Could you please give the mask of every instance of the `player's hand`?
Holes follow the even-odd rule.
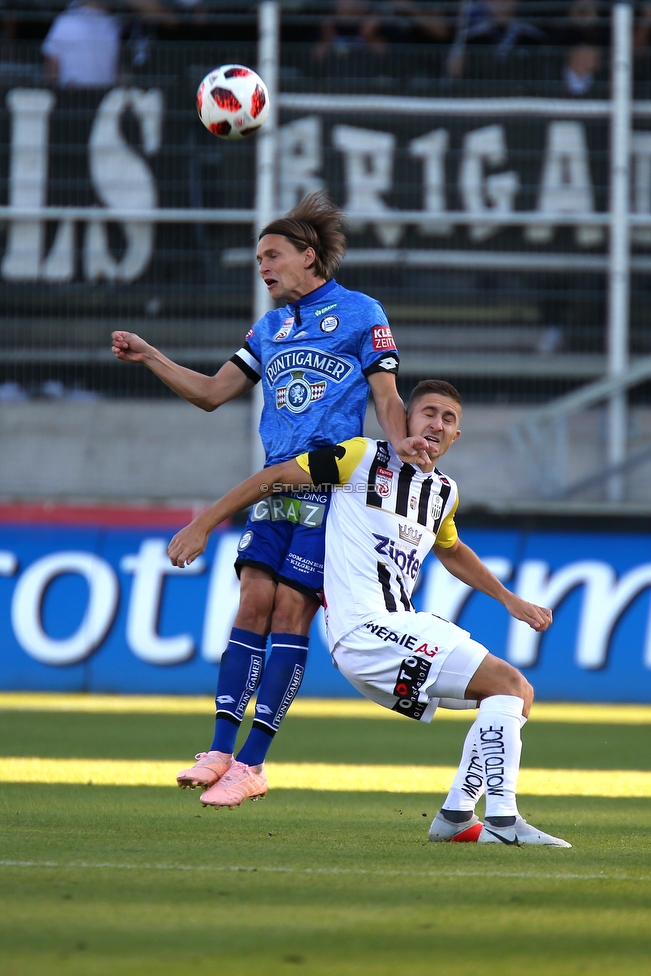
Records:
[[[140,363],[144,362],[152,347],[144,340],[137,335],[133,333],[122,331],[116,331],[112,333],[112,351],[116,358],[127,362]]]
[[[546,631],[553,621],[552,610],[527,602],[514,594],[509,594],[509,598],[505,602],[506,608],[513,617],[526,623],[533,629],[539,632]]]
[[[173,538],[168,546],[168,553],[172,565],[182,568],[189,565],[205,551],[209,534],[193,521],[177,533]]]
[[[404,462],[421,465],[426,465],[430,464],[432,460],[427,452],[428,442],[423,437],[417,436],[410,436],[402,439],[392,445],[399,458]]]

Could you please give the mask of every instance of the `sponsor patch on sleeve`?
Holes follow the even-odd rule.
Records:
[[[375,351],[396,350],[396,345],[392,335],[391,328],[387,325],[385,326],[373,326],[372,331],[373,349]]]
[[[245,341],[252,337],[254,334],[254,328],[251,328],[248,332],[245,337]]]

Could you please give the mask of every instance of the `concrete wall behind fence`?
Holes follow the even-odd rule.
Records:
[[[0,406],[0,497],[17,499],[28,498],[165,501],[170,500],[210,500],[220,495],[249,474],[249,406],[246,402],[230,404],[210,414],[182,402],[109,401],[60,403],[40,402],[8,403]]]
[[[38,401],[0,404],[0,499],[98,500],[103,501],[200,502],[213,500],[250,474],[249,403],[233,402],[209,414],[182,402],[107,401],[68,403]],[[540,476],[516,448],[509,431],[526,417],[529,408],[505,406],[468,406],[464,412],[461,437],[440,467],[460,482],[462,504],[483,505],[510,501],[527,502],[538,498]],[[570,419],[568,434],[568,479],[578,479],[598,468],[604,451],[605,427],[603,410],[594,410]],[[629,475],[629,500],[651,506],[651,459]],[[631,410],[631,449],[651,442],[651,409]],[[555,464],[553,427],[543,433],[543,444],[549,452],[549,465]],[[366,431],[373,437],[381,434],[371,408]]]

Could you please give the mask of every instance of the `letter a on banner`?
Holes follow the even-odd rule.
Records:
[[[538,205],[538,209],[543,213],[582,214],[593,213],[595,209],[593,187],[590,173],[587,146],[584,125],[578,122],[555,121],[549,124]],[[586,246],[597,246],[603,239],[602,228],[578,225],[575,231],[576,244]],[[553,226],[536,225],[525,229],[525,239],[537,243],[545,243],[551,240],[554,232]]]

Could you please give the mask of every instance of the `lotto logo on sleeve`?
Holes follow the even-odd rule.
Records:
[[[396,345],[389,326],[374,326],[372,330],[373,347],[374,351],[396,350]]]

